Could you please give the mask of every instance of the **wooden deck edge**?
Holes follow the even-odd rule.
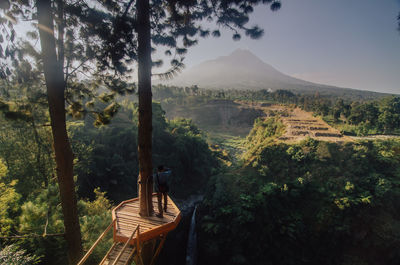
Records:
[[[180,209],[176,206],[175,202],[168,196],[168,200],[172,202],[171,203],[176,210],[180,213]]]
[[[174,201],[168,195],[168,199],[171,203],[175,211],[179,213],[172,221],[163,225],[158,226],[140,234],[141,241],[146,241],[158,237],[159,235],[166,234],[171,231],[175,229],[178,225],[182,217],[181,211],[179,209],[176,205]],[[117,226],[117,222],[114,223],[113,236],[114,242],[125,242],[129,239],[127,236],[123,236],[118,234]],[[139,200],[139,198],[138,197],[123,201],[115,207],[112,211],[112,219],[116,221],[116,211],[124,205],[124,204]],[[128,243],[131,245],[135,244],[136,236]],[[156,195],[157,197],[157,193],[152,193],[152,200]]]
[[[115,211],[123,206],[124,204],[139,200],[139,198],[137,197],[132,199],[131,199],[120,202],[116,207],[112,209],[112,218],[115,218]],[[171,203],[176,210],[180,212],[180,210],[179,209],[171,198],[172,197],[168,196],[168,200],[172,202]],[[157,193],[155,192],[153,193],[152,194],[152,198],[155,197],[157,198]]]
[[[140,239],[142,242],[145,241],[155,238],[163,234],[166,234],[171,231],[175,229],[178,225],[182,217],[181,213],[179,211],[179,213],[172,222],[166,224],[146,231],[147,232],[140,233]],[[118,233],[117,232],[115,239],[116,241],[121,242],[125,242],[129,238],[126,236],[118,235]],[[135,244],[136,237],[135,235],[129,243],[131,245]]]

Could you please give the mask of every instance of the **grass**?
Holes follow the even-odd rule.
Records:
[[[235,165],[239,162],[241,157],[245,150],[244,146],[245,138],[240,136],[233,135],[225,133],[209,132],[207,140],[212,147],[222,152],[225,157],[227,161],[231,161],[231,163],[224,163],[229,166]]]

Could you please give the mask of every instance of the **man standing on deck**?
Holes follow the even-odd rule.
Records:
[[[171,169],[167,168],[162,165],[161,165],[157,167],[157,172],[154,176],[155,190],[156,188],[158,203],[158,207],[159,213],[155,215],[160,218],[163,218],[163,216],[162,197],[164,197],[164,210],[166,213],[167,209],[167,195],[169,190],[168,181],[169,178],[171,174]]]

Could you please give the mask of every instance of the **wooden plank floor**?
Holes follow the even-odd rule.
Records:
[[[115,260],[118,255],[122,249],[124,244],[122,243],[115,243],[111,248],[108,253],[106,258],[105,259],[100,265],[111,265]],[[134,246],[128,245],[118,262],[117,261],[116,265],[122,265],[131,264],[129,263],[128,263],[131,257],[134,250]]]
[[[150,217],[143,217],[139,215],[139,200],[135,200],[127,201],[122,203],[115,209],[116,227],[117,230],[116,235],[118,236],[129,237],[138,224],[140,225],[140,234],[146,233],[147,231],[163,226],[167,225],[174,222],[180,213],[179,209],[175,205],[172,200],[168,196],[167,212],[164,211],[163,218],[156,217],[155,215],[158,211],[157,197],[154,193],[152,198],[155,214]]]

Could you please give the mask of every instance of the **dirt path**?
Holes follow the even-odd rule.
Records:
[[[381,140],[396,139],[400,139],[400,136],[396,135],[370,135],[368,136],[350,136],[351,139],[358,140]]]

